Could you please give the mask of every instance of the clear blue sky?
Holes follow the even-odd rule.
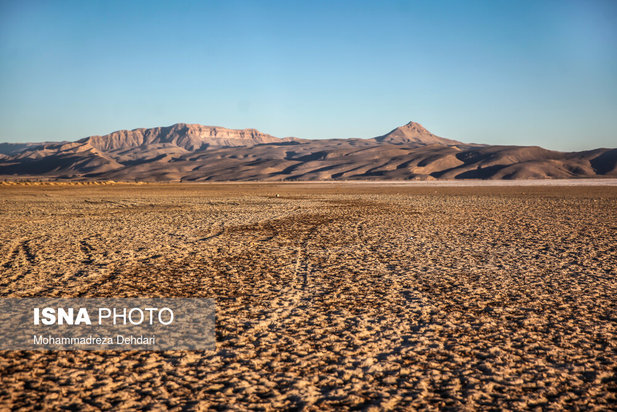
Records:
[[[58,1],[0,0],[0,141],[70,140],[115,130],[168,125],[182,121],[235,128],[253,127],[273,135],[316,138],[377,136],[411,120],[419,122],[436,134],[463,141],[502,144],[538,145],[563,150],[617,146],[617,0],[535,1],[337,1]]]

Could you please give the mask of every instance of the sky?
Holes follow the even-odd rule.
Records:
[[[565,151],[617,146],[617,2],[612,0],[412,1],[60,1],[0,0],[0,142],[72,140],[122,129],[165,126],[180,122],[239,128],[253,128],[280,137],[324,138],[375,137],[410,121],[419,122],[436,135],[471,143],[534,145]]]

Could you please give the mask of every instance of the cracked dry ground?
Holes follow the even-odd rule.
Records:
[[[0,186],[0,296],[10,297],[43,296],[72,297],[211,297],[217,301],[216,352],[140,352],[136,351],[0,352],[0,406],[15,408],[125,409],[130,408],[204,409],[346,409],[350,408],[417,409],[607,409],[615,406],[617,386],[617,187],[426,187],[329,184],[260,184],[60,186]]]

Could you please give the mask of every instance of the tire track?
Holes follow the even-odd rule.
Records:
[[[21,263],[25,263],[28,265],[36,265],[36,256],[31,247],[29,243],[37,238],[33,239],[30,239],[19,241],[11,250],[8,257],[2,266],[7,269],[22,266],[18,260],[19,256],[23,257],[23,258]]]
[[[15,245],[11,248],[9,250],[8,256],[3,263],[3,267],[8,269],[8,268],[12,267],[12,264],[19,254],[20,247],[20,243],[18,241],[16,245]]]
[[[366,219],[357,218],[357,222],[355,225],[356,238],[358,239],[358,243],[360,243],[364,240],[365,236],[365,227]]]
[[[99,236],[95,235],[78,241],[78,246],[73,244],[75,249],[77,246],[85,258],[80,261],[81,265],[71,268],[62,275],[54,279],[54,284],[50,286],[40,288],[32,294],[38,296],[59,291],[66,293],[72,296],[82,296],[92,288],[92,284],[83,285],[85,278],[89,278],[94,274],[93,270],[107,266],[109,263],[97,262],[95,255],[97,249],[88,240]],[[101,275],[106,278],[110,275],[100,272],[96,279],[100,279]],[[96,281],[102,284],[106,280]],[[72,292],[77,288],[77,292]]]
[[[221,227],[219,231],[216,233],[212,235],[207,236],[200,239],[198,239],[198,241],[203,242],[211,240],[219,237],[225,234],[226,232],[226,227],[224,223],[225,222],[221,222],[220,227]]]
[[[261,239],[257,239],[258,242],[266,242],[272,240],[281,234],[277,228],[283,219],[290,218],[292,217],[295,211],[289,211],[277,214],[274,216],[267,217],[248,224],[243,225],[225,226],[223,221],[221,224],[221,229],[217,233],[197,240],[200,241],[206,241],[220,237],[225,234],[229,234],[238,231],[244,231],[249,228],[254,229],[258,229],[272,233]],[[253,243],[250,240],[249,243]]]
[[[34,240],[39,238],[35,238],[31,239],[27,239],[16,242],[16,245],[11,250],[8,257],[2,266],[8,272],[2,276],[2,283],[0,283],[0,288],[8,288],[2,295],[8,296],[18,291],[17,284],[26,279],[32,272],[32,267],[37,265],[37,258],[30,244]]]
[[[310,275],[312,271],[312,263],[306,258],[309,254],[309,245],[314,239],[319,229],[334,221],[336,219],[324,219],[323,221],[315,223],[309,229],[301,238],[296,250],[296,255],[294,267],[290,282],[287,288],[279,294],[277,298],[273,299],[270,315],[256,323],[245,332],[248,336],[257,331],[268,327],[279,320],[289,318],[294,310],[298,307],[300,302],[306,293],[310,279]]]
[[[36,257],[32,250],[30,246],[30,240],[29,240],[22,242],[21,246],[24,253],[26,259],[31,265],[35,265],[36,263]]]
[[[82,263],[87,264],[92,264],[94,261],[92,253],[94,249],[92,247],[85,239],[80,241],[80,248],[82,252],[86,257],[82,262]]]
[[[276,218],[268,221],[262,225],[263,228],[268,231],[272,234],[263,238],[264,239],[259,239],[260,242],[267,242],[274,239],[275,237],[279,236],[279,232],[276,228],[276,227],[272,222],[281,217]]]
[[[92,291],[96,292],[100,288],[107,283],[116,279],[121,273],[117,271],[114,271],[106,275],[103,275],[95,282],[88,285],[76,293],[76,297],[85,297]]]

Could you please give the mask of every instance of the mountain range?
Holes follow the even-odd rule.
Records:
[[[511,179],[617,177],[617,149],[604,148],[579,152],[557,152],[534,146],[487,145],[464,143],[434,135],[418,123],[410,122],[381,136],[372,138],[320,139],[279,138],[251,129],[229,129],[221,127],[179,123],[166,127],[117,131],[103,136],[92,136],[73,142],[19,143],[0,143],[0,178],[8,179],[39,178],[65,180],[171,181],[306,180]]]

